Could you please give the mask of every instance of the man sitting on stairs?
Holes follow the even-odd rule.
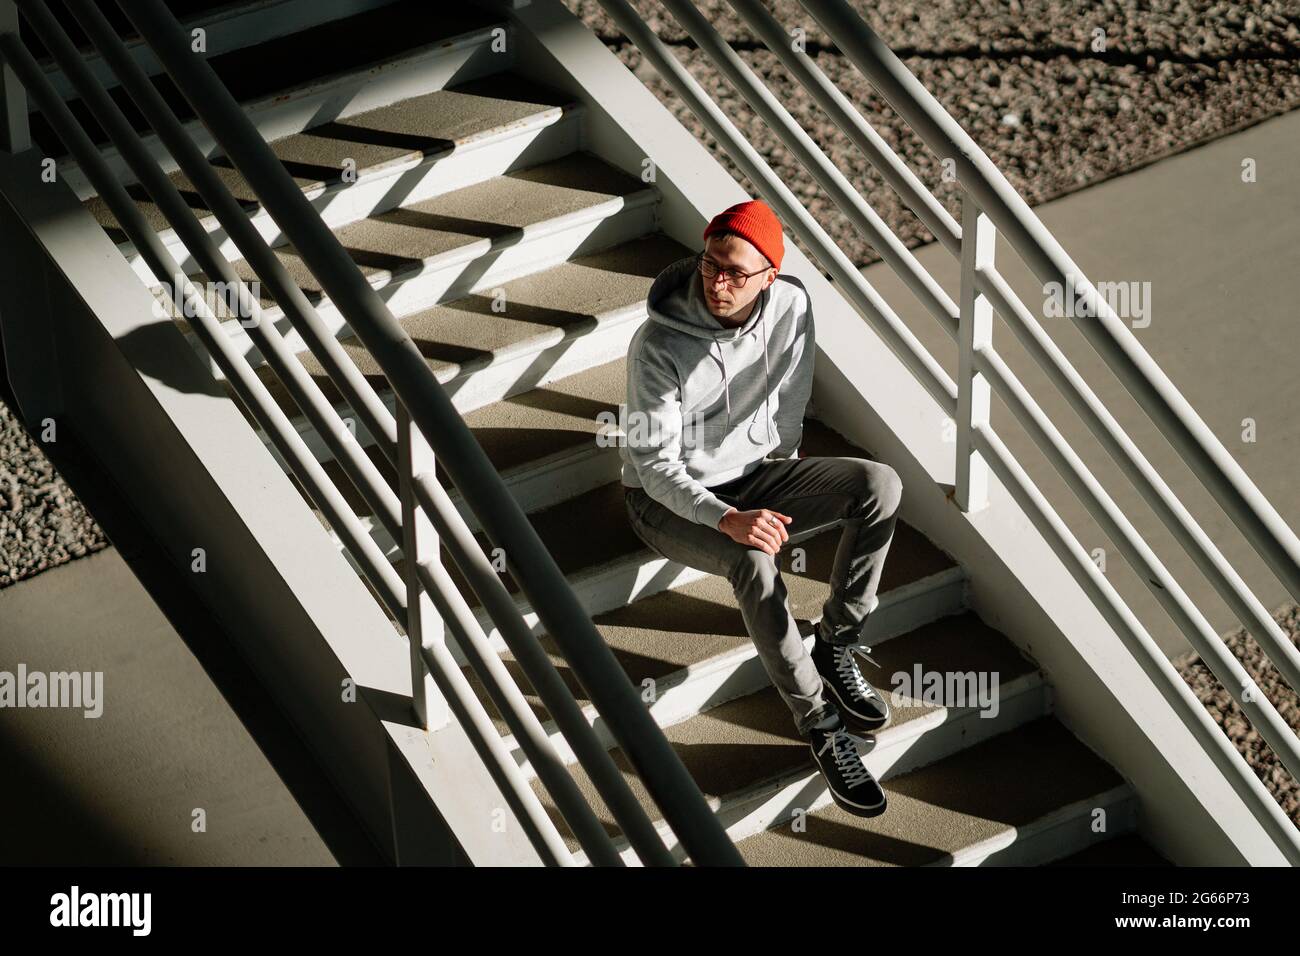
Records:
[[[891,719],[887,701],[863,678],[854,655],[869,650],[859,643],[866,616],[879,604],[876,595],[901,496],[901,480],[890,465],[855,457],[799,457],[805,409],[812,387],[815,351],[813,317],[808,291],[795,277],[778,275],[784,249],[781,224],[766,203],[751,200],[728,208],[708,223],[704,251],[671,264],[656,277],[648,295],[648,319],[634,335],[628,351],[626,438],[620,445],[627,514],[636,533],[651,549],[672,561],[727,577],[734,590],[747,630],[775,687],[792,711],[799,734],[808,740],[835,802],[851,813],[870,817],[885,811],[885,793],[862,762],[852,730],[875,731]],[[776,558],[792,534],[838,523],[843,527],[811,655],[806,649],[791,610]]]

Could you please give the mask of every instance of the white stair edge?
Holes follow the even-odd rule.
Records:
[[[571,587],[580,602],[590,615],[594,616],[623,607],[636,600],[690,583],[707,576],[709,572],[681,564],[658,555],[646,546],[597,566],[584,568],[567,576]],[[928,610],[933,598],[924,586],[913,588],[918,581],[882,593],[874,627],[888,628],[895,614],[923,623],[936,619]],[[960,567],[953,567],[922,579],[942,586],[943,606],[950,608],[949,614],[966,608],[966,575]],[[525,622],[536,636],[545,633],[538,616],[524,596],[519,596],[516,605]],[[478,618],[497,649],[505,647],[486,612],[480,608]],[[820,528],[807,533],[810,538],[828,529]],[[804,540],[796,534],[792,541]]]
[[[683,565],[643,548],[600,565],[579,570],[568,577],[572,590],[589,614],[593,616],[625,606],[633,601],[688,584],[707,576],[709,572]],[[966,576],[960,567],[953,567],[884,593],[873,618],[882,632],[896,627],[895,618],[916,621],[916,626],[966,609]],[[395,559],[399,549],[385,528],[368,516],[358,518],[388,558]],[[487,611],[480,606],[474,610],[476,617],[497,654],[508,649]],[[525,595],[516,595],[516,607],[525,624],[536,637],[546,631]],[[358,573],[362,572],[335,532],[327,528],[332,541]],[[458,664],[463,666],[467,661],[452,641],[451,649]],[[462,513],[465,508],[459,495],[450,495],[453,502]],[[944,610],[942,614],[929,613],[930,606]],[[932,582],[935,586],[934,592],[926,590],[925,585]],[[599,735],[603,730],[603,721],[596,728]]]
[[[875,745],[863,752],[865,764],[877,780],[889,779],[938,762],[979,743],[1015,729],[1047,714],[1050,709],[1050,689],[1040,671],[1034,670],[1000,686],[1000,708],[996,717],[981,718],[978,706],[937,707],[924,715],[875,733]],[[784,823],[797,810],[809,815],[834,803],[824,778],[811,762],[803,769],[776,779],[763,781],[710,801],[729,838],[735,843]],[[659,819],[654,823],[669,850],[680,863],[687,855],[666,821]],[[626,864],[641,865],[634,850],[621,835],[614,842]],[[574,859],[581,865],[589,865],[584,852],[577,850]]]
[[[1136,831],[1136,795],[1130,783],[1121,783],[1103,792],[1071,803],[1050,812],[1022,827],[1014,827],[925,865],[930,866],[1026,866],[1039,865],[1063,858],[1100,842],[1091,831],[1089,819],[1096,809],[1105,809],[1108,826],[1106,839]],[[1118,823],[1119,829],[1112,828],[1112,823]]]
[[[638,597],[686,584],[705,576],[708,572],[678,564],[656,555],[646,547],[593,568],[585,568],[569,577],[570,584],[579,600],[591,615],[621,607]],[[399,550],[385,528],[368,515],[357,518],[390,560],[395,560]],[[486,609],[479,605],[472,610],[494,652],[500,654],[509,649]],[[524,595],[515,595],[515,607],[533,636],[540,636],[546,632],[538,615]],[[353,556],[343,545],[337,534],[326,526],[327,535],[360,577],[366,578]],[[458,666],[464,666],[468,661],[454,640],[449,640],[448,645]],[[460,511],[459,499],[453,498]]]
[[[631,554],[621,556],[601,566],[583,569],[569,577],[570,585],[581,604],[593,616],[625,605],[638,597],[686,584],[705,576],[708,572],[671,562],[645,548]],[[518,596],[516,606],[526,625],[536,637],[546,633],[538,616],[524,596]],[[497,653],[504,652],[507,648],[496,627],[482,607],[476,609],[476,616]],[[459,665],[465,662],[457,647],[452,650]]]
[[[512,69],[517,44],[507,41],[504,53],[491,50],[495,30],[513,30],[506,20],[406,51],[392,58],[346,74],[329,76],[244,104],[244,111],[256,124],[264,139],[278,139],[330,121],[344,118],[457,84]],[[97,194],[73,160],[59,164],[59,173],[82,201]],[[205,126],[195,119],[184,123],[184,130],[206,156],[222,152]],[[154,133],[142,137],[145,148],[166,173],[174,172],[178,165]],[[105,144],[100,152],[120,182],[135,183],[134,175],[115,147]]]
[[[529,500],[551,494],[549,486],[554,480],[563,480],[590,484],[592,489],[619,479],[619,459],[607,450],[599,449],[604,454],[592,455],[585,447],[577,451],[563,451],[501,473],[502,480],[527,514],[538,509],[528,507]],[[390,560],[396,560],[401,549],[386,528],[368,514],[357,518],[376,544]],[[480,529],[477,519],[458,490],[451,488],[447,495],[471,531],[477,533]],[[342,540],[334,530],[327,527],[327,532],[337,548],[348,556]]]
[[[709,572],[678,564],[655,554],[646,547],[595,567],[585,568],[569,576],[570,584],[579,600],[591,615],[615,609],[642,597],[698,580]],[[358,520],[389,559],[396,560],[400,549],[385,528],[370,516],[359,516]],[[486,609],[480,606],[474,609],[476,617],[497,654],[508,649]],[[516,595],[515,605],[525,624],[536,637],[545,632],[538,615],[524,595]],[[325,526],[331,540],[360,576],[365,576],[335,531]],[[464,665],[467,660],[453,643],[449,643],[458,665]],[[449,496],[460,512],[465,507],[459,495]]]
[[[432,154],[395,161],[358,171],[358,179],[349,183],[314,184],[302,192],[332,230],[402,206],[413,204],[520,169],[553,161],[579,149],[581,138],[581,106],[543,108],[524,120],[480,132]],[[228,261],[235,262],[244,257],[213,215],[204,215],[199,221]],[[187,276],[200,272],[200,267],[172,228],[157,233]],[[262,206],[247,217],[268,245],[278,246],[287,241],[279,226]],[[154,284],[154,277],[132,243],[124,241],[117,246],[144,283]]]
[[[390,5],[395,0],[280,0],[274,3],[263,0],[249,0],[241,6],[226,6],[183,20],[182,25],[187,33],[200,26],[207,30],[206,57],[212,57],[244,49],[354,15],[365,13]],[[164,72],[158,59],[142,39],[136,37],[123,41],[131,58],[151,78]],[[71,82],[53,60],[48,56],[40,62],[47,77],[63,100],[75,99],[78,95]],[[116,76],[96,50],[85,50],[83,59],[99,80],[107,86],[116,85]],[[36,111],[35,104],[29,104],[29,111]]]
[[[448,392],[456,409],[463,414],[608,363],[626,354],[627,345],[646,317],[643,301],[631,307],[609,312],[590,322],[573,323],[566,329],[553,329],[479,360],[434,369],[435,376]],[[299,414],[290,420],[313,454],[322,462],[332,461],[335,456],[305,416]],[[373,438],[346,402],[337,402],[333,407],[343,421],[353,420],[356,428],[355,438],[363,448],[375,445]],[[556,489],[558,498],[539,497],[537,506],[524,506],[529,511],[571,498],[567,488]],[[390,413],[396,415],[395,394],[386,388],[376,391]],[[593,441],[588,453],[594,457],[614,449],[599,448]],[[259,428],[258,434],[269,447],[271,439]]]
[[[537,512],[619,480],[621,472],[621,461],[615,449],[597,447],[593,444],[566,450],[509,470],[502,475],[510,492],[525,513]],[[472,530],[478,530],[479,521],[466,505],[459,510]],[[462,506],[462,497],[457,493],[452,499]]]
[[[480,239],[427,258],[416,267],[393,274],[383,270],[366,278],[398,319],[560,264],[574,257],[592,254],[653,233],[657,228],[658,190],[652,187],[626,196],[616,196],[594,205],[517,229],[502,237]],[[232,344],[254,366],[263,364],[263,358],[238,318],[221,323]],[[307,345],[277,305],[262,312],[262,321],[274,322],[290,352],[307,351]],[[338,338],[350,334],[350,328],[332,301],[327,298],[317,303],[315,309],[325,326]],[[217,380],[225,378],[211,358],[206,362]]]
[[[752,643],[747,641],[729,651],[666,675],[657,682],[655,700],[646,707],[662,729],[687,720],[716,706],[765,689],[772,683]],[[882,593],[879,605],[872,613],[873,646],[909,633],[925,625],[965,610],[965,572],[956,566]],[[551,719],[542,724],[559,759],[567,766],[577,762],[569,743]],[[618,745],[603,718],[590,702],[582,710],[606,750]],[[536,774],[512,733],[502,737],[528,780]],[[811,651],[813,636],[805,636],[805,644]]]
[[[554,329],[496,352],[482,365],[469,363],[456,367],[456,373],[444,383],[456,408],[464,413],[595,368],[625,356],[631,340],[647,316],[645,300],[573,324],[563,329]]]
[[[671,726],[726,702],[758,691],[770,685],[770,679],[751,641],[725,655],[698,663],[656,682],[656,698],[649,708],[662,728]],[[871,614],[873,647],[935,621],[965,611],[966,575],[961,567],[952,567],[880,594],[880,604]],[[597,729],[603,740],[609,735],[602,719]],[[810,634],[803,640],[810,651],[814,643]]]

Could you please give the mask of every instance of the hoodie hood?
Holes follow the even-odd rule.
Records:
[[[710,349],[721,369],[727,413],[727,429],[731,427],[730,381],[723,344],[733,342],[746,335],[757,334],[762,336],[766,392],[770,395],[770,370],[767,355],[767,332],[765,316],[772,289],[771,285],[760,293],[750,314],[740,327],[724,327],[710,311],[704,297],[702,279],[696,267],[696,257],[691,255],[669,265],[657,276],[647,295],[647,311],[649,320],[690,335],[710,341]],[[766,436],[771,440],[771,416],[765,399]]]
[[[796,457],[813,380],[815,341],[811,304],[805,288],[793,276],[781,276],[759,294],[745,323],[735,328],[724,327],[708,310],[693,255],[668,264],[655,278],[646,297],[647,315],[627,345],[627,404],[619,446],[622,483],[629,488],[639,488],[681,518],[714,528],[733,504],[709,490],[753,472],[766,460]]]

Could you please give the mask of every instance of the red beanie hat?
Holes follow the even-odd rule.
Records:
[[[751,200],[734,205],[715,216],[706,228],[702,237],[706,240],[713,233],[721,231],[733,232],[750,242],[779,270],[784,250],[781,224],[770,207],[762,200]]]

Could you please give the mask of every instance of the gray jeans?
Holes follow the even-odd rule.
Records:
[[[717,497],[740,510],[767,508],[792,517],[788,530],[792,537],[840,522],[843,526],[830,577],[830,591],[817,632],[833,644],[857,643],[867,615],[875,608],[883,564],[892,538],[902,491],[901,479],[891,466],[866,459],[842,457],[766,460],[748,476],[709,488]],[[792,546],[787,542],[775,558],[758,548],[739,544],[717,529],[682,518],[638,488],[626,488],[626,509],[635,534],[655,552],[678,563],[726,577],[733,587],[748,632],[775,687],[790,708],[801,736],[834,709],[790,611],[787,592],[777,561]]]

